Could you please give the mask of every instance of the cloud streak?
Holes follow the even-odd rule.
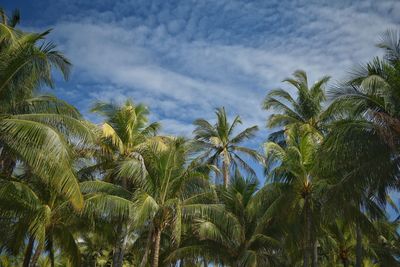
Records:
[[[240,114],[247,126],[257,124],[263,127],[267,113],[261,110],[261,102],[267,91],[281,85],[280,81],[297,69],[305,69],[313,80],[324,75],[330,75],[339,80],[353,65],[367,60],[380,52],[373,46],[379,34],[386,29],[397,27],[400,3],[393,1],[367,1],[327,3],[304,1],[216,1],[116,1],[97,0],[90,4],[79,1],[58,1],[44,9],[44,22],[49,13],[60,14],[57,19],[47,19],[47,23],[55,28],[52,36],[70,58],[75,65],[71,83],[63,85],[61,95],[86,110],[95,99],[122,101],[127,97],[132,97],[135,101],[147,103],[153,112],[153,118],[164,122],[164,131],[171,134],[188,134],[192,131],[191,122],[198,117],[212,118],[214,107],[225,106],[231,115]],[[258,137],[264,139],[266,134],[264,130]]]

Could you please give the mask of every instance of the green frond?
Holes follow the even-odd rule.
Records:
[[[82,182],[79,184],[82,194],[87,194],[100,193],[112,195],[120,197],[129,200],[132,198],[132,193],[120,186],[110,183],[102,181],[97,180],[95,181],[90,181]]]

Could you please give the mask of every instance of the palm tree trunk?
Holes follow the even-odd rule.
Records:
[[[128,235],[127,231],[124,231],[122,222],[120,223],[117,228],[117,239],[114,247],[113,260],[113,267],[122,267],[123,263],[123,262],[125,247],[127,239],[127,235]]]
[[[39,243],[34,254],[32,258],[32,260],[29,266],[30,267],[36,267],[37,262],[40,256],[42,251],[42,247]]]
[[[349,267],[349,262],[347,258],[342,258],[342,261],[343,267]]]
[[[55,267],[55,261],[54,252],[53,248],[52,248],[49,253],[50,262],[50,266],[52,267]]]
[[[22,266],[25,267],[29,267],[29,263],[32,256],[32,254],[34,246],[34,237],[30,235],[27,247],[25,252],[23,264]]]
[[[318,241],[315,239],[313,243],[313,247],[312,262],[312,267],[318,267]]]
[[[305,201],[305,225],[306,223],[304,242],[304,246],[303,251],[304,249],[303,260],[303,267],[309,267],[310,265],[309,260],[310,262],[312,248],[310,235],[311,233],[311,215],[309,211],[308,199],[306,196]]]
[[[140,264],[140,267],[145,267],[146,264],[148,260],[148,256],[150,252],[150,249],[152,240],[153,232],[153,228],[152,223],[149,228],[149,232],[148,233],[146,245],[145,252],[143,256],[142,260]]]
[[[309,249],[307,244],[304,250],[303,259],[303,267],[309,267],[310,263],[309,265],[309,258],[310,260],[309,253]]]
[[[154,245],[153,258],[152,267],[158,267],[159,263],[159,255],[160,249],[161,233],[161,229],[157,228],[155,228],[155,236]]]
[[[49,242],[48,246],[49,252],[50,266],[53,267],[55,266],[55,260],[54,256],[53,241],[51,235],[49,238]]]
[[[222,165],[223,171],[223,182],[225,187],[228,187],[229,181],[229,164],[227,156],[224,153],[223,163],[222,161],[223,167]]]
[[[363,248],[362,247],[362,234],[361,229],[358,223],[356,225],[356,258],[355,267],[362,267],[362,262],[363,258],[362,253]]]

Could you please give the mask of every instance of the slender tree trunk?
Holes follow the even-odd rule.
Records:
[[[309,248],[307,244],[306,245],[304,250],[303,259],[303,267],[310,267],[310,263],[309,262],[310,258],[309,253]]]
[[[23,264],[22,266],[25,267],[29,267],[29,263],[32,256],[32,254],[34,246],[34,238],[35,237],[31,236],[29,238],[27,247],[25,252]]]
[[[29,267],[36,267],[37,262],[40,256],[42,251],[42,247],[41,244],[38,244],[38,245],[35,252],[33,256],[30,264]]]
[[[50,263],[51,267],[54,267],[55,265],[54,251],[53,246],[53,241],[51,236],[50,238],[49,249],[49,253]]]
[[[157,228],[155,228],[155,236],[154,245],[153,258],[152,267],[158,267],[159,263],[159,254],[160,250],[161,232],[162,232],[161,229]]]
[[[349,267],[349,262],[347,258],[342,258],[342,261],[343,267]]]
[[[306,195],[305,204],[305,217],[306,223],[305,236],[304,240],[305,244],[303,259],[303,267],[310,267],[310,260],[312,251],[311,232],[311,214],[309,210],[309,201],[307,196]]]
[[[120,223],[117,228],[117,239],[114,247],[113,258],[113,262],[112,266],[115,267],[122,267],[125,249],[126,241],[127,241],[128,229],[124,230],[122,225],[124,224]]]
[[[318,241],[315,239],[313,243],[313,248],[312,263],[312,267],[318,267]]]
[[[208,264],[206,259],[203,259],[203,267],[208,267]]]
[[[362,245],[362,232],[360,227],[358,223],[356,225],[356,258],[355,267],[362,267],[363,256],[362,254],[363,250]]]
[[[229,175],[230,177],[229,170],[229,162],[227,158],[226,154],[225,152],[224,156],[222,164],[223,164],[223,182],[225,187],[228,187],[229,183]]]
[[[148,260],[148,256],[150,252],[152,240],[153,232],[153,228],[152,223],[150,227],[149,226],[149,231],[148,233],[146,245],[145,252],[143,256],[142,260],[140,264],[140,267],[145,267],[146,264]]]
[[[50,266],[52,267],[55,267],[55,261],[54,252],[53,248],[52,248],[49,253],[50,262]]]

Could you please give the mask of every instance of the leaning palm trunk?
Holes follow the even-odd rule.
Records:
[[[22,266],[25,267],[29,267],[29,263],[31,259],[34,245],[34,237],[30,235],[27,247],[25,252],[23,264]]]
[[[161,233],[161,229],[157,228],[155,230],[154,250],[153,253],[153,258],[152,267],[158,267],[159,263],[159,253],[160,249]]]
[[[356,225],[356,258],[355,267],[362,267],[362,262],[363,258],[362,253],[363,248],[362,247],[362,234],[361,229],[358,223]]]

